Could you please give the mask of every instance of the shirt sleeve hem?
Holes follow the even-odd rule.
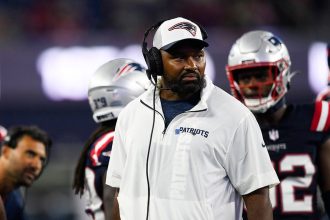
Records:
[[[237,188],[237,189],[241,195],[245,195],[250,193],[260,188],[267,186],[269,186],[269,188],[273,187],[278,184],[280,183],[280,182],[274,170],[270,172],[264,173],[260,175],[253,175],[249,177],[247,181],[246,181]]]
[[[111,176],[110,178],[106,178],[106,184],[112,187],[119,188],[121,179],[117,177]]]

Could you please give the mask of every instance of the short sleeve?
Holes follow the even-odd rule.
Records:
[[[119,117],[117,121],[113,143],[112,150],[110,156],[110,161],[108,165],[107,173],[106,178],[106,184],[111,186],[114,187],[119,188],[126,158],[126,153],[124,145],[123,131],[125,130],[124,127],[121,122],[120,117]]]
[[[262,135],[260,128],[255,118],[251,112],[243,118],[235,132],[232,139],[231,144],[228,149],[228,152],[226,158],[226,165],[227,173],[232,183],[238,192],[242,195],[244,195],[263,187],[268,186],[272,186],[278,184],[279,182],[277,175],[273,167],[265,144]]]
[[[109,132],[104,134],[95,141],[93,143],[90,148],[86,162],[87,166],[92,169],[96,169],[100,167],[107,167],[109,162],[109,158],[112,147],[112,143],[114,134],[113,130]]]

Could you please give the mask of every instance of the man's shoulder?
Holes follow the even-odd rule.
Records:
[[[137,97],[127,104],[124,108],[124,110],[128,111],[133,109],[137,107],[141,104],[142,100],[148,99],[147,98],[148,94],[147,91],[141,94],[141,95]]]
[[[215,86],[212,92],[207,101],[208,111],[212,117],[216,120],[221,121],[221,124],[236,129],[240,125],[242,121],[249,119],[250,117],[254,117],[251,111],[242,103],[234,97],[222,89]]]
[[[225,110],[229,110],[234,112],[237,113],[241,112],[242,113],[245,115],[245,114],[250,112],[250,111],[246,106],[233,96],[221,88],[215,85],[213,93],[211,97],[211,103],[218,106],[222,106]]]
[[[143,107],[142,101],[144,93],[143,94],[133,100],[126,105],[119,114],[118,119],[120,119],[124,117],[125,115],[125,118],[129,118],[130,115],[135,116],[138,111],[138,110],[142,105]]]
[[[23,211],[24,207],[24,198],[23,193],[24,192],[20,191],[24,189],[18,188],[8,194],[4,203],[7,216],[10,216],[8,219],[21,219],[16,217],[21,215]],[[15,218],[11,217],[12,216],[16,216]]]

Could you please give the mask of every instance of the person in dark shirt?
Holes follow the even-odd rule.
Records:
[[[24,211],[25,203],[24,194],[23,196],[23,191],[25,191],[25,188],[23,187],[16,189],[8,194],[6,198],[6,202],[5,205],[6,215],[8,220],[12,219],[13,220],[24,220],[26,219]]]

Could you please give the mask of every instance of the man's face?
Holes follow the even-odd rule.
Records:
[[[164,68],[163,83],[165,88],[171,88],[175,87],[175,92],[180,95],[185,96],[189,95],[201,90],[204,86],[205,83],[204,74],[206,64],[205,59],[205,53],[203,49],[192,44],[188,42],[179,43],[169,50],[165,51],[161,50],[162,59]]]
[[[265,97],[269,95],[271,89],[274,82],[273,69],[269,67],[257,67],[255,68],[250,68],[242,69],[238,70],[234,73],[235,79],[239,86],[241,91],[246,98],[256,98],[254,99]]]
[[[44,163],[46,159],[46,154],[45,145],[38,141],[33,139],[29,136],[26,135],[21,138],[17,144],[16,148],[10,148],[8,153],[9,167],[8,165],[9,173],[10,177],[16,182],[15,186],[30,186],[39,176],[43,168]]]

